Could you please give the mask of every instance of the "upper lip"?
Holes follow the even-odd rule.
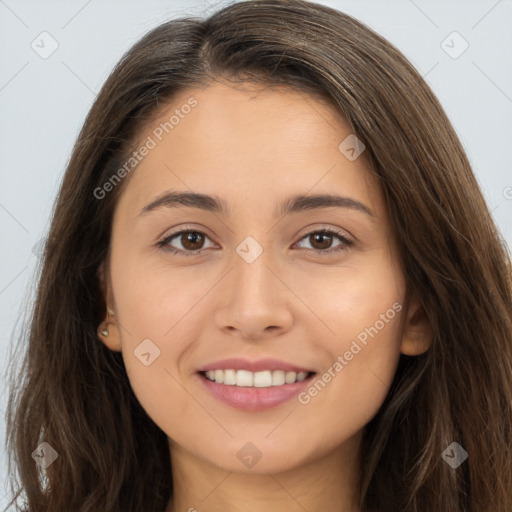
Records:
[[[240,358],[229,358],[210,363],[206,365],[198,370],[200,372],[215,370],[224,370],[228,369],[241,370],[247,370],[252,372],[256,372],[268,370],[272,371],[276,370],[291,371],[298,373],[303,372],[312,372],[312,370],[274,358],[267,358],[256,360],[251,360]]]

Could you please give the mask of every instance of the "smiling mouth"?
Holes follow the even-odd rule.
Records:
[[[212,382],[229,386],[252,388],[284,387],[311,378],[316,372],[298,372],[279,370],[266,370],[258,372],[253,372],[245,370],[224,369],[226,370],[220,370],[200,371],[199,373],[205,378]]]

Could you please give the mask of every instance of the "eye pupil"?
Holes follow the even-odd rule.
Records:
[[[182,235],[182,245],[187,249],[192,250],[196,250],[199,248],[193,245],[196,244],[199,238],[199,246],[202,241],[204,244],[204,238],[202,234],[198,232],[187,232]],[[192,242],[192,247],[188,246],[189,242]]]
[[[312,239],[316,239],[320,238],[320,242],[323,238],[324,240],[324,244],[320,243],[321,247],[316,247],[319,249],[325,249],[329,247],[332,241],[332,235],[324,233],[316,233],[312,235],[311,236]],[[325,243],[325,240],[327,240],[327,243]]]

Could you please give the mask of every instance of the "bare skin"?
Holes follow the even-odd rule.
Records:
[[[321,510],[359,512],[356,495],[361,437],[364,426],[374,417],[388,393],[401,353],[415,356],[428,350],[432,335],[416,295],[406,304],[406,286],[381,189],[360,158],[350,161],[337,147],[352,131],[331,106],[291,89],[265,89],[250,83],[232,85],[219,81],[206,88],[183,91],[140,138],[153,137],[157,142],[132,174],[114,213],[112,248],[104,282],[107,303],[114,313],[105,318],[110,334],[101,340],[112,350],[122,351],[132,388],[148,415],[168,435],[173,471],[174,496],[165,511],[252,512],[297,512]],[[328,373],[331,377],[320,391],[305,394],[263,411],[247,412],[219,401],[205,387],[198,370],[206,364],[229,357],[277,358],[315,371],[317,379]],[[225,214],[181,205],[172,208],[163,206],[140,215],[141,209],[169,190],[215,195],[225,200],[230,210]],[[373,214],[346,206],[331,206],[278,215],[278,205],[293,194],[337,194],[363,203]],[[198,104],[160,141],[154,138],[153,130],[193,96]],[[147,367],[133,353],[145,338],[160,349],[160,355]],[[249,235],[264,251],[250,264],[236,250]],[[236,454],[250,441],[262,457],[250,468]],[[203,238],[190,239],[178,234],[164,246],[183,252],[174,255],[156,242],[187,228],[203,234]],[[378,330],[352,357],[346,355],[360,335],[372,326]],[[322,239],[318,233],[327,228],[343,235],[351,244],[332,234]],[[333,365],[343,357],[342,369]]]

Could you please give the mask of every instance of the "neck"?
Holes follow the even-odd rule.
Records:
[[[360,433],[329,453],[282,472],[250,472],[238,473],[220,468],[203,459],[199,459],[179,446],[170,442],[173,477],[174,496],[165,512],[236,512],[242,510],[246,512],[267,512],[272,509],[282,512],[296,512],[300,510],[328,510],[332,512],[361,512],[357,505],[357,497],[359,460],[358,455],[361,437]]]

